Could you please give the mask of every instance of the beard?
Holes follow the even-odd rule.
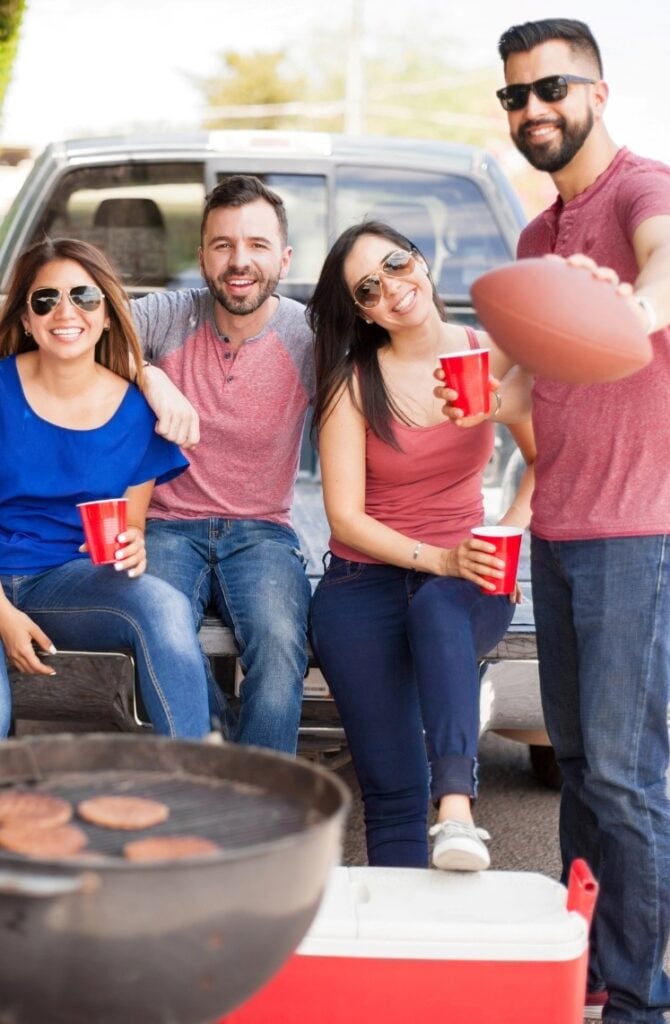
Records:
[[[279,275],[271,277],[259,278],[247,268],[232,268],[216,279],[209,277],[203,271],[203,277],[212,296],[227,312],[233,315],[247,315],[256,311],[276,290],[279,280]],[[259,290],[253,295],[237,297],[229,295],[225,290],[225,283],[227,278],[245,277],[255,280]]]
[[[532,166],[539,170],[554,173],[560,171],[569,164],[582,147],[594,125],[594,113],[589,109],[583,121],[569,123],[561,117],[547,121],[527,121],[512,138],[514,144]],[[551,123],[560,129],[561,137],[558,143],[553,141],[545,143],[533,141],[527,134],[527,130],[543,124]]]

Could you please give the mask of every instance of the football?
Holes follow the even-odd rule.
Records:
[[[474,282],[471,289],[472,301],[481,323],[496,344],[516,362],[536,375],[564,382],[578,384],[608,383],[624,378],[640,370],[651,361],[653,351],[650,341],[635,314],[613,284],[595,277],[589,269],[569,265],[563,260],[547,258],[528,258],[504,265],[483,275]]]

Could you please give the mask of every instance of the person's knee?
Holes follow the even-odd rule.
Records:
[[[460,637],[464,630],[470,635],[470,611],[458,588],[449,585],[460,581],[436,579],[428,582],[415,594],[408,608],[407,619],[408,628],[413,637],[433,635]]]
[[[192,639],[195,630],[190,602],[185,595],[170,584],[161,579],[145,574],[136,581],[132,603],[128,610],[134,624],[139,632],[164,639],[165,644],[181,639],[185,635]]]
[[[293,723],[295,719],[295,728],[299,720],[303,686],[302,679],[298,673],[291,675],[270,672],[264,674],[262,678],[247,686],[242,680],[240,695],[248,713],[254,713],[269,721],[281,724],[287,716]]]

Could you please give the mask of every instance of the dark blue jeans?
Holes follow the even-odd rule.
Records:
[[[73,560],[45,572],[33,575],[0,577],[0,583],[10,601],[39,625],[57,648],[91,651],[127,648],[134,652],[142,699],[156,732],[162,735],[185,738],[198,738],[207,734],[210,728],[206,678],[188,604],[183,595],[149,573],[132,580],[109,565],[95,566],[86,558]],[[7,735],[11,713],[11,695],[3,647],[0,642],[0,736]],[[57,675],[52,684],[58,686]]]
[[[209,606],[233,629],[245,675],[240,691],[241,709],[238,723],[233,723],[218,688],[210,676],[210,702],[217,701],[211,710],[228,723],[227,737],[241,744],[261,746],[295,754],[302,703],[303,680],[307,665],[306,646],[307,619],[311,591],[296,533],[289,527],[265,521],[211,518],[185,521],[150,520],[147,525],[146,540],[150,571],[183,592],[189,600],[195,625],[198,630]]]
[[[667,794],[668,744],[667,712],[670,695],[670,539],[666,535],[551,543],[532,537],[531,562],[543,706],[547,726],[563,775],[560,834],[564,873],[576,856],[585,858],[600,881],[600,891],[592,934],[590,986],[606,985],[611,995],[603,1017],[611,1024],[662,1024],[662,1008],[670,1008],[670,985],[662,964],[670,930],[670,805]]]
[[[515,608],[508,598],[483,594],[476,585],[460,579],[434,576],[386,565],[349,562],[333,556],[315,593],[311,611],[311,640],[342,718],[364,802],[368,856],[371,865],[427,866],[427,812],[430,795],[435,802],[450,792],[476,796],[479,719],[479,660],[505,633]]]

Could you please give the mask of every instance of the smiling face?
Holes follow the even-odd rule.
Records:
[[[551,75],[571,74],[594,79],[596,84],[570,83],[565,99],[554,102],[544,102],[531,91],[526,106],[521,110],[507,112],[512,140],[533,167],[552,173],[560,171],[570,163],[588,140],[595,124],[602,116],[607,96],[607,87],[599,78],[597,66],[585,55],[573,50],[563,40],[553,40],[525,52],[509,54],[505,68],[506,84],[529,83]]]
[[[361,235],[354,244],[344,262],[343,273],[346,286],[354,303],[353,295],[357,287],[367,278],[372,276],[379,280],[381,289],[380,301],[372,308],[356,307],[362,317],[383,327],[389,332],[415,326],[423,321],[430,312],[435,312],[432,287],[425,263],[417,256],[413,270],[409,274],[396,277],[380,273],[380,267],[391,252],[399,250],[399,246],[388,238],[375,235]]]
[[[204,228],[202,244],[199,254],[201,271],[211,293],[225,310],[234,315],[246,315],[255,312],[275,291],[279,280],[284,277],[290,264],[291,248],[283,245],[277,215],[272,206],[262,198],[238,207],[215,207],[209,214]]]
[[[21,319],[25,330],[31,334],[42,356],[56,358],[60,360],[72,360],[89,355],[93,357],[95,347],[109,323],[104,298],[97,309],[86,312],[71,302],[68,294],[70,289],[84,285],[97,288],[97,282],[78,262],[68,259],[57,259],[44,264],[34,278],[28,290],[28,297],[41,288],[59,289],[61,293],[61,299],[53,310],[41,316],[35,314],[28,303]]]

